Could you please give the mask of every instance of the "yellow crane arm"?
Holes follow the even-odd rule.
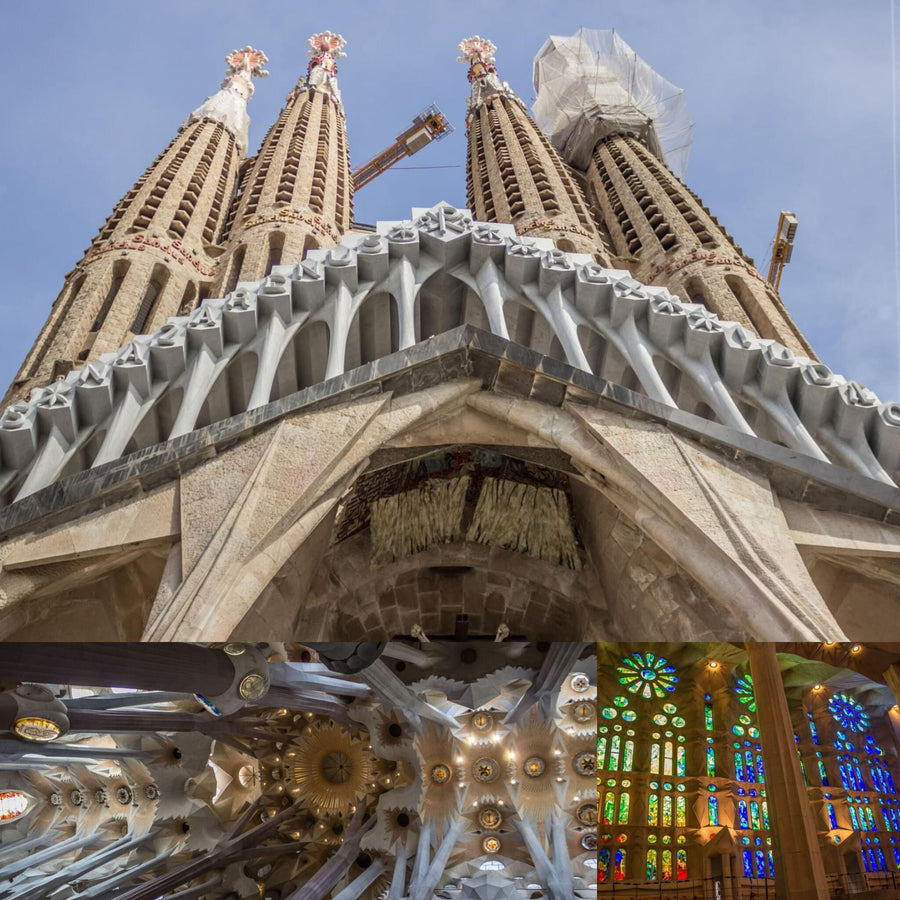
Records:
[[[767,280],[771,284],[778,290],[784,267],[791,259],[798,222],[796,216],[791,212],[783,210],[780,214]]]
[[[446,136],[453,131],[453,127],[436,105],[431,105],[413,119],[412,125],[396,138],[393,144],[352,173],[355,190],[359,189],[402,159],[412,155],[427,145]]]

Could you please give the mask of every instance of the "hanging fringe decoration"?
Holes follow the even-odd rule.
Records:
[[[466,539],[501,547],[573,569],[579,569],[581,564],[571,523],[569,505],[565,493],[557,489],[538,487],[506,480],[485,478]]]
[[[462,538],[461,528],[469,476],[453,479],[436,479],[425,483],[417,489],[377,499],[370,506],[370,519],[372,550],[371,566],[378,568],[437,544],[451,542]]]

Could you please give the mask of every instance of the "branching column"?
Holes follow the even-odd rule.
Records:
[[[775,854],[776,896],[779,900],[826,900],[829,894],[811,807],[801,771],[781,675],[773,643],[747,643],[747,647],[756,700],[765,769],[767,795],[774,838]]]

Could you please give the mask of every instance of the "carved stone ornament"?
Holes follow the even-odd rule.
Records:
[[[496,761],[487,757],[482,757],[475,761],[473,765],[472,773],[475,780],[481,783],[490,783],[496,780],[499,774],[499,767]]]

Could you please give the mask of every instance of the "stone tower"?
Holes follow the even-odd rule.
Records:
[[[32,387],[44,385],[104,353],[115,351],[137,334],[159,328],[168,317],[191,310],[209,292],[229,204],[235,188],[239,167],[247,148],[249,120],[246,107],[254,90],[251,78],[265,76],[266,55],[247,46],[226,56],[228,67],[221,89],[192,113],[177,134],[117,206],[74,270],[69,274],[48,319],[7,394],[6,402],[27,396]]]
[[[229,221],[227,261],[223,261],[216,283],[217,296],[229,293],[239,281],[259,279],[283,260],[299,260],[309,248],[335,246],[350,226],[352,215],[352,190],[344,113],[337,81],[337,59],[344,56],[345,39],[328,31],[309,37],[309,61],[307,75],[300,78],[243,177]]]
[[[551,238],[561,250],[591,254],[599,263],[607,260],[603,244],[579,186],[566,164],[528,114],[522,102],[506,83],[500,81],[494,61],[495,44],[476,35],[459,43],[459,62],[469,63],[468,78],[473,93],[467,103],[467,204],[478,221],[513,223],[518,234]]]
[[[610,233],[617,260],[643,283],[664,285],[684,299],[705,305],[724,319],[744,324],[762,337],[777,340],[799,356],[815,357],[812,349],[796,325],[776,290],[762,277],[748,257],[693,192],[676,177],[662,158],[656,156],[635,136],[622,133],[603,137],[593,148],[587,172],[588,194],[592,205]]]
[[[778,292],[758,272],[753,263],[700,200],[668,167],[657,130],[671,128],[671,109],[666,108],[667,99],[684,93],[660,77],[615,33],[583,29],[572,38],[550,37],[535,60],[536,117],[569,165],[586,175],[588,201],[610,237],[616,263],[645,284],[663,285],[686,300],[703,304],[724,319],[738,322],[763,337],[777,340],[799,356],[815,358],[814,352],[790,316]]]

